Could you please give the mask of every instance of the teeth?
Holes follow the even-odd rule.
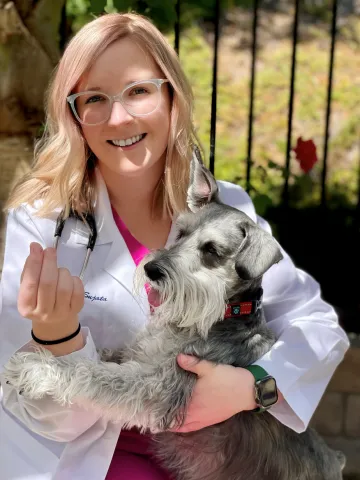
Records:
[[[144,136],[145,135],[139,135],[123,140],[110,140],[110,142],[117,146],[123,147],[125,146],[129,146],[141,140]]]

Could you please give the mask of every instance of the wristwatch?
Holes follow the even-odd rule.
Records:
[[[276,382],[274,378],[270,375],[261,367],[257,365],[252,365],[244,368],[253,374],[255,381],[255,400],[257,405],[257,409],[251,410],[254,412],[261,413],[267,410],[278,401],[278,395]]]

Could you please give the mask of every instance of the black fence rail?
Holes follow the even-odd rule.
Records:
[[[327,83],[326,106],[324,111],[325,127],[323,138],[323,150],[320,181],[321,194],[318,206],[302,209],[292,207],[290,201],[289,181],[291,169],[291,159],[295,90],[295,81],[297,62],[297,52],[299,24],[299,13],[303,3],[299,0],[293,0],[292,52],[290,69],[287,132],[281,205],[268,209],[267,219],[276,226],[276,233],[279,240],[292,257],[296,264],[314,276],[320,282],[325,299],[335,306],[339,314],[341,323],[348,332],[360,333],[360,283],[358,277],[360,262],[359,248],[360,242],[360,160],[359,158],[358,197],[357,206],[347,209],[343,207],[327,209],[327,181],[330,126],[333,86],[334,63],[337,35],[338,11],[338,0],[333,0],[331,10],[331,20],[328,34],[330,39],[329,60]],[[251,195],[251,179],[253,162],[253,132],[257,55],[258,51],[259,11],[262,7],[262,0],[252,0],[252,39],[250,51],[251,59],[250,66],[249,101],[246,170],[246,178],[243,186]],[[218,63],[221,16],[221,0],[214,0],[214,37],[212,79],[212,92],[210,130],[210,154],[209,163],[211,171],[215,171]],[[176,4],[177,20],[175,26],[175,50],[181,55],[181,42],[180,19],[182,1],[178,0]]]

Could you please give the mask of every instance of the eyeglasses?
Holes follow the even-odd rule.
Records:
[[[73,94],[66,98],[75,116],[79,122],[85,125],[97,125],[106,122],[110,117],[114,101],[118,101],[130,115],[139,117],[148,115],[152,113],[158,108],[161,98],[161,88],[162,84],[170,81],[165,79],[149,79],[151,80],[139,81],[129,84],[119,95],[111,96],[99,91],[90,91]]]

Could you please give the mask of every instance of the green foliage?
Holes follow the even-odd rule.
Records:
[[[284,181],[284,169],[286,153],[291,49],[291,38],[285,38],[271,46],[259,49],[256,79],[251,179],[251,195],[260,213],[266,216],[266,211],[281,203]],[[321,191],[321,177],[330,38],[327,30],[322,30],[316,25],[308,25],[309,38],[298,46],[292,145],[300,135],[305,139],[313,139],[317,147],[319,160],[310,175],[304,175],[292,156],[290,164],[289,193],[291,206],[304,209],[320,203]],[[353,44],[343,37],[340,28],[336,51],[332,111],[328,158],[327,197],[329,205],[355,205],[357,201],[358,181],[358,154],[355,147],[358,141],[360,108],[357,79],[360,66],[359,44]],[[226,48],[229,37],[220,39],[218,78],[215,175],[220,178],[246,186],[246,174],[249,94],[249,51],[238,47]],[[181,0],[182,29],[180,43],[180,61],[193,88],[195,100],[195,124],[205,155],[205,161],[209,158],[213,47],[197,19],[211,19],[216,0]],[[174,38],[173,27],[175,19],[176,0],[107,0],[105,8],[106,12],[134,10],[151,17],[173,45]],[[74,20],[74,31],[93,17],[90,6],[90,0],[67,0],[67,10]],[[245,0],[223,0],[223,5],[246,4]],[[354,21],[352,28],[360,30],[360,21]],[[171,12],[165,14],[161,9]]]
[[[108,13],[115,12],[129,12],[133,11],[147,16],[152,19],[157,26],[164,31],[173,28],[176,18],[176,13],[175,8],[176,0],[90,0],[89,11],[96,15],[106,12]]]
[[[91,9],[94,14],[99,14],[103,12],[106,6],[107,2],[107,0],[91,0]]]
[[[177,0],[89,0],[89,7],[88,11],[96,15],[105,12],[111,13],[115,11],[122,12],[135,11],[140,14],[150,17],[159,28],[164,31],[169,31],[173,28],[176,21],[176,8]],[[180,0],[181,22],[182,27],[189,27],[199,20],[204,21],[214,21],[216,0]],[[221,12],[235,5],[247,8],[252,6],[254,0],[220,0]],[[76,0],[71,1],[76,3]]]
[[[305,0],[303,7],[303,12],[307,13],[307,14],[319,19],[327,21],[331,18],[332,10],[333,0]]]
[[[67,0],[66,5],[67,22],[71,24],[71,29],[73,33],[76,33],[80,28],[94,18],[90,11],[90,0]]]

